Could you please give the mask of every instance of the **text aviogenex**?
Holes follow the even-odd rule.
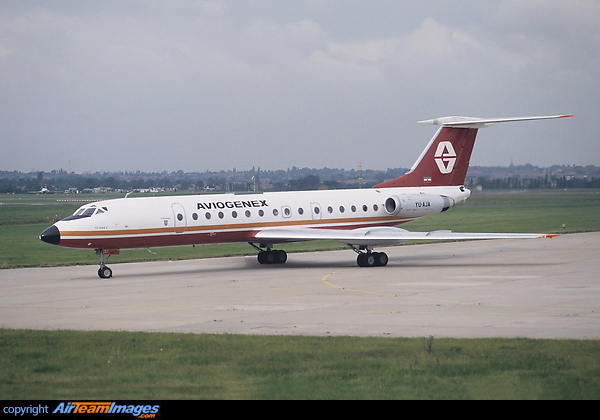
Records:
[[[228,209],[237,208],[247,208],[268,207],[266,200],[240,200],[238,201],[222,201],[201,203],[197,203],[197,209],[203,209],[207,210],[214,209],[221,209],[230,208]]]
[[[113,402],[61,402],[53,412],[53,414],[59,413],[60,414],[130,414],[135,416],[139,416],[143,414],[155,414],[159,412],[160,406],[158,405],[130,405]]]

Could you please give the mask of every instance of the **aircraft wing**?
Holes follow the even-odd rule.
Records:
[[[293,229],[266,229],[256,233],[255,238],[262,241],[276,243],[318,240],[334,240],[353,245],[395,245],[410,240],[451,240],[474,239],[526,239],[552,237],[559,235],[551,234],[525,233],[470,233],[454,232],[447,230],[442,230],[426,232],[413,232],[394,227],[375,227],[371,228],[362,228],[346,230],[336,229],[303,228]]]

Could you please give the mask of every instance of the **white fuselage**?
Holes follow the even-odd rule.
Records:
[[[448,187],[411,187],[395,188],[256,193],[192,195],[114,199],[84,205],[73,215],[54,224],[60,233],[60,246],[91,249],[121,249],[231,242],[260,242],[255,239],[256,232],[272,228],[307,228],[354,229],[363,227],[394,226],[431,214],[446,210],[441,203],[441,197],[452,205],[468,198],[470,191],[462,186]],[[403,207],[390,208],[390,204]]]

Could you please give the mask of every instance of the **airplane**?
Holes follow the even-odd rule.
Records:
[[[287,261],[287,252],[273,248],[284,243],[318,240],[334,240],[345,244],[357,253],[357,264],[361,267],[387,266],[388,256],[383,252],[373,252],[374,247],[394,245],[411,240],[485,239],[554,237],[558,235],[530,233],[463,233],[447,231],[411,232],[397,226],[428,215],[447,211],[470,196],[471,191],[463,186],[478,129],[504,122],[565,118],[572,114],[536,117],[500,118],[445,117],[418,122],[440,127],[409,171],[400,177],[380,183],[368,189],[262,192],[152,197],[126,197],[85,204],[69,216],[57,222],[43,231],[39,237],[43,242],[64,247],[95,250],[99,258],[99,278],[111,278],[113,273],[106,263],[106,258],[125,249],[235,242],[246,242],[258,251],[257,259],[260,264],[280,264]]]

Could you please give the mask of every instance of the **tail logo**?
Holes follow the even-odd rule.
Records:
[[[451,173],[454,167],[456,160],[456,153],[451,142],[447,141],[443,141],[438,144],[436,151],[434,155],[435,161],[439,169],[442,174],[447,174]]]

